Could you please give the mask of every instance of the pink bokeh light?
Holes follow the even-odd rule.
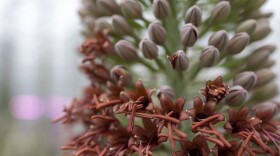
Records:
[[[12,98],[11,105],[11,112],[14,117],[19,119],[26,120],[34,120],[39,118],[43,115],[44,111],[43,102],[38,96],[30,95],[20,95]]]

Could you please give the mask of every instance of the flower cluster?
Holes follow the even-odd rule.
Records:
[[[83,125],[84,131],[72,137],[61,149],[69,151],[68,155],[81,156],[91,156],[98,155],[103,156],[136,154],[140,155],[167,155],[182,156],[186,155],[195,156],[199,155],[204,156],[213,155],[217,156],[270,155],[275,156],[280,155],[280,130],[279,113],[280,103],[272,99],[279,93],[273,80],[275,76],[270,68],[275,62],[269,58],[275,49],[275,45],[263,45],[260,41],[271,32],[268,21],[272,13],[263,13],[260,9],[265,1],[261,0],[203,0],[84,0],[80,15],[85,27],[83,33],[86,39],[80,49],[83,58],[80,69],[88,77],[90,84],[84,90],[81,98],[75,98],[71,104],[64,109],[65,115],[53,121],[69,125],[79,123]]]

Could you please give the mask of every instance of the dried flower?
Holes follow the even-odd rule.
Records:
[[[121,57],[125,60],[129,61],[134,60],[138,58],[138,56],[136,52],[136,48],[129,42],[125,40],[122,40],[118,41],[115,45],[115,49],[116,51],[120,56]]]
[[[154,14],[157,19],[161,19],[162,20],[166,18],[168,18],[166,17],[170,14],[170,10],[168,2],[165,0],[154,0],[153,2],[152,9]]]
[[[219,50],[216,48],[212,46],[210,46],[206,47],[201,53],[200,58],[200,64],[204,67],[210,67],[216,64],[219,58]]]
[[[155,43],[159,45],[163,45],[166,39],[166,31],[160,23],[151,23],[149,26],[148,30],[149,36],[150,39]]]
[[[195,5],[191,7],[187,10],[187,11],[184,18],[185,23],[191,23],[197,27],[200,25],[202,18],[202,13],[200,8],[196,5]]]
[[[203,88],[201,91],[201,93],[206,97],[207,101],[211,101],[218,102],[224,98],[228,93],[229,88],[228,87],[227,85],[223,84],[223,80],[221,76],[218,76],[214,81],[210,81],[210,80],[206,82],[206,86],[204,90]]]
[[[196,27],[193,24],[189,23],[187,24],[185,24],[182,29],[181,32],[181,41],[184,46],[189,47],[193,46],[197,40],[198,38],[198,31]]]
[[[155,43],[147,39],[143,39],[140,43],[140,49],[143,53],[144,57],[148,58],[149,59],[156,59],[158,56],[158,49]]]
[[[178,71],[182,71],[187,70],[187,69],[189,65],[189,61],[187,56],[185,52],[181,50],[178,51],[171,56],[169,57],[168,58],[173,68],[174,69]]]

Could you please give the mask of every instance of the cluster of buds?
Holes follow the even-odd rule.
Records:
[[[90,81],[90,85],[85,88],[81,98],[74,99],[72,103],[64,109],[65,114],[53,122],[61,122],[69,126],[79,122],[84,128],[83,132],[73,136],[61,149],[66,150],[68,155],[83,156],[137,155],[167,155],[182,156],[187,155],[194,156],[199,155],[204,156],[213,155],[217,156],[270,155],[275,156],[280,155],[280,130],[279,113],[280,103],[273,99],[279,93],[274,81],[275,75],[270,68],[275,62],[269,58],[276,49],[274,45],[268,45],[261,42],[271,31],[268,20],[272,13],[263,13],[260,9],[265,0],[227,0],[213,1],[183,0],[83,0],[83,7],[80,11],[81,19],[85,26],[83,34],[86,40],[79,50],[84,57],[80,68]],[[222,68],[222,72],[210,72]]]

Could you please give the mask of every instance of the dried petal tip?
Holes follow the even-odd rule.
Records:
[[[255,85],[257,81],[257,77],[255,73],[250,71],[245,71],[247,72],[243,72],[239,74],[235,77],[233,81],[233,85],[239,85],[246,89],[247,90],[248,90],[252,89]]]
[[[163,45],[166,39],[166,31],[160,23],[151,23],[149,26],[148,30],[149,36],[150,39],[155,43],[159,45]]]
[[[167,85],[163,85],[165,86],[161,86],[157,91],[157,95],[160,99],[161,96],[165,96],[172,100],[175,98],[175,93],[173,88]]]
[[[222,50],[226,48],[228,44],[229,40],[229,38],[226,31],[225,30],[222,30],[218,31],[212,34],[208,41],[208,44],[211,45],[215,46],[215,47],[221,51]]]
[[[158,50],[157,45],[153,42],[147,39],[143,39],[140,43],[140,49],[143,53],[144,57],[150,59],[156,59],[158,56]]]
[[[262,86],[270,82],[275,78],[275,74],[269,69],[261,69],[257,71],[256,72],[257,79],[256,86],[257,87]]]
[[[132,34],[132,30],[129,24],[128,23],[122,16],[118,15],[113,15],[112,18],[112,24],[113,28],[117,34],[124,35],[130,35]]]
[[[165,0],[154,0],[152,7],[153,13],[157,19],[163,20],[163,19],[167,18],[170,13],[170,8],[168,2]]]
[[[139,57],[138,56],[136,52],[136,48],[129,42],[125,40],[122,40],[118,41],[115,45],[115,49],[119,56],[125,60],[129,61],[134,60],[135,60]]]
[[[121,9],[123,13],[126,17],[133,18],[142,18],[142,9],[140,3],[139,4],[138,0],[122,0],[121,3]]]
[[[200,8],[196,5],[193,6],[187,10],[187,11],[184,18],[186,24],[187,23],[191,23],[195,25],[195,26],[199,26],[201,22],[202,18],[202,13]]]
[[[249,42],[250,38],[248,34],[243,32],[235,34],[233,38],[229,41],[228,50],[229,54],[233,54],[232,55],[240,53],[241,51],[245,49],[245,48]]]
[[[229,93],[225,98],[226,103],[230,105],[238,105],[245,101],[247,97],[248,93],[243,87],[239,86],[235,86],[231,88],[230,87]]]
[[[168,58],[173,68],[174,69],[178,71],[183,71],[187,69],[189,65],[189,60],[187,56],[184,51],[180,50],[178,51],[171,56],[169,57]]]
[[[192,24],[190,23],[186,24],[185,24],[182,29],[181,32],[181,42],[184,46],[188,47],[192,47],[194,45],[198,38],[198,32],[197,28]]]
[[[200,59],[200,64],[204,67],[210,67],[216,64],[219,58],[219,50],[213,46],[209,46],[207,47],[201,52]]]
[[[132,84],[132,78],[127,69],[128,68],[124,68],[126,67],[119,65],[117,65],[113,67],[110,72],[110,76],[113,81],[116,82],[121,81],[119,80],[123,81],[124,85],[127,85],[125,86]]]
[[[231,8],[230,3],[227,1],[222,1],[218,3],[214,8],[211,14],[211,19],[216,22],[222,21],[226,19],[228,16],[230,12]]]
[[[255,29],[257,24],[256,22],[257,21],[253,19],[249,19],[245,21],[238,25],[238,26],[236,30],[237,34],[239,32],[245,32],[251,35]]]

